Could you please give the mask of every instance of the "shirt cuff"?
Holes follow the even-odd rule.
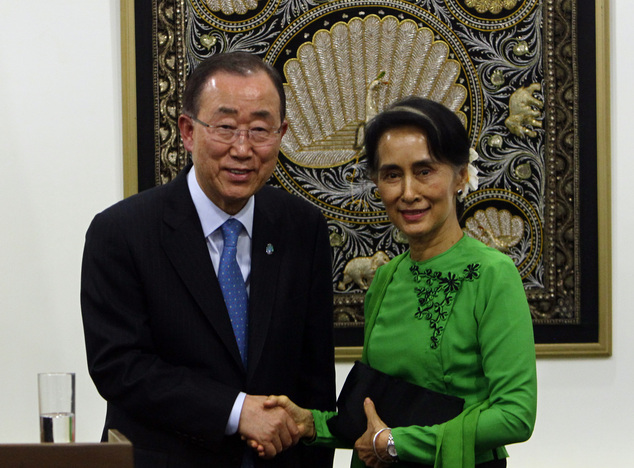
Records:
[[[246,393],[240,392],[237,397],[235,401],[227,423],[225,431],[225,435],[233,435],[237,433],[239,426],[240,417],[245,398],[246,398]]]

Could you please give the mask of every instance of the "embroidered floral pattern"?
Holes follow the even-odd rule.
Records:
[[[464,281],[473,281],[478,278],[480,265],[475,263],[467,266],[460,276],[450,272],[445,275],[439,272],[428,269],[421,271],[417,265],[413,265],[410,269],[416,283],[421,285],[415,287],[415,292],[418,298],[418,307],[415,316],[419,320],[424,319],[428,321],[433,331],[431,339],[431,348],[436,349],[439,345],[447,318],[456,294]]]

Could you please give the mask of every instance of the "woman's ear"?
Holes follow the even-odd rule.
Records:
[[[467,165],[463,165],[459,170],[457,175],[456,182],[456,191],[461,190],[463,192],[468,181],[468,172]]]

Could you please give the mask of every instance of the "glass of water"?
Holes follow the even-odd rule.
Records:
[[[41,442],[67,443],[75,441],[75,373],[39,373],[38,378],[38,387],[40,422],[40,438]]]

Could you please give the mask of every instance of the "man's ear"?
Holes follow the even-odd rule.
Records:
[[[180,114],[178,121],[178,125],[181,136],[184,146],[187,151],[191,153],[193,149],[193,137],[194,127],[192,119],[188,116],[184,114]]]
[[[283,137],[286,132],[288,128],[288,124],[287,120],[284,120],[281,126],[280,138],[281,137]]]

